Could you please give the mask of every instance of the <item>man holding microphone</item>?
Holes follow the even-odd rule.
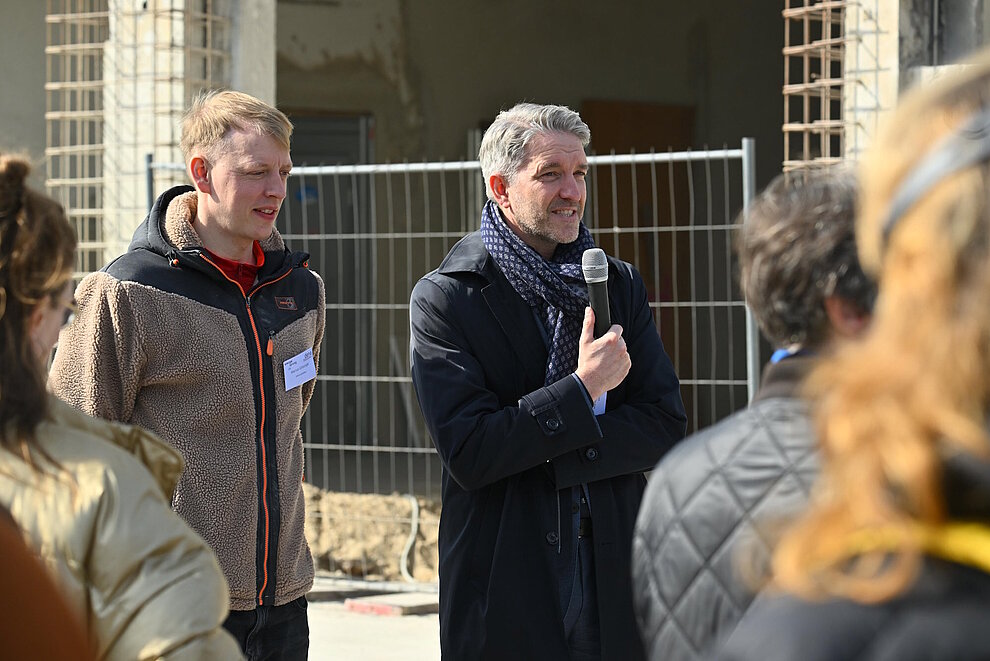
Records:
[[[643,655],[632,611],[629,571],[631,537],[647,471],[685,434],[686,422],[677,378],[661,343],[642,279],[630,264],[609,258],[605,265],[590,263],[593,281],[605,271],[612,324],[598,339],[581,266],[583,252],[596,246],[582,220],[586,197],[588,127],[576,113],[562,106],[521,104],[499,114],[484,136],[479,154],[489,199],[482,212],[481,229],[459,240],[437,269],[420,280],[411,294],[411,371],[420,405],[443,464],[443,511],[440,528],[441,652],[451,659],[642,659]]]

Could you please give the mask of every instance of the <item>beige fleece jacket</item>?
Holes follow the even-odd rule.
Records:
[[[259,464],[254,390],[256,386],[243,333],[234,314],[152,285],[117,278],[107,272],[96,272],[85,277],[76,290],[78,309],[74,322],[62,331],[49,382],[53,393],[90,415],[148,427],[180,452],[186,463],[171,505],[212,547],[229,584],[232,610],[250,610],[258,604],[257,544],[265,542],[259,536]],[[273,335],[274,353],[262,358],[271,361],[274,376],[277,479],[281,527],[277,540],[270,540],[276,560],[274,605],[283,605],[307,593],[313,582],[313,562],[304,536],[303,455],[300,421],[313,393],[315,379],[286,392],[282,362],[310,348],[317,363],[325,323],[325,294],[322,280],[313,272],[301,268],[293,277],[314,278],[319,291],[318,305]],[[165,238],[179,250],[202,245],[191,224],[196,205],[193,192],[173,198],[161,225]],[[282,240],[276,231],[262,246],[267,252],[285,250]],[[204,288],[217,286],[202,275]],[[134,259],[132,251],[119,260]]]

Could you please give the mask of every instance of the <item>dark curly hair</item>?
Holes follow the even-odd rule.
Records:
[[[25,180],[30,171],[28,161],[16,156],[0,155],[0,445],[16,451],[33,465],[29,449],[35,437],[36,427],[47,415],[46,373],[34,350],[30,335],[30,316],[39,305],[53,305],[72,276],[76,243],[75,234],[60,205],[53,200],[26,187]]]
[[[739,261],[741,290],[764,334],[777,347],[795,345],[811,348],[819,347],[828,337],[829,326],[824,305],[826,296],[835,295],[850,303],[860,312],[870,313],[876,298],[876,285],[862,270],[857,255],[854,220],[856,211],[857,185],[852,173],[844,169],[780,175],[739,215],[735,246]]]

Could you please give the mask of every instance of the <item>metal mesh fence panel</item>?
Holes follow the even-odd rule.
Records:
[[[465,162],[296,168],[279,223],[287,242],[312,254],[311,264],[325,279],[327,291],[327,324],[316,393],[304,424],[308,480],[328,490],[380,493],[396,492],[438,497],[440,466],[417,407],[408,369],[408,295],[417,278],[436,267],[455,241],[478,227],[485,192],[477,162]],[[585,220],[599,244],[611,254],[634,264],[644,277],[662,338],[680,376],[691,431],[703,428],[746,404],[748,397],[746,312],[735,282],[731,243],[732,219],[744,202],[741,149],[716,151],[592,156]]]
[[[417,279],[436,267],[456,240],[478,228],[485,190],[477,161],[408,164],[299,167],[293,170],[278,226],[288,245],[311,253],[310,267],[322,275],[326,286],[326,327],[314,396],[303,422],[306,481],[327,491],[366,494],[406,494],[439,501],[441,466],[419,411],[409,372],[409,294]],[[599,245],[611,254],[634,264],[643,276],[664,345],[675,365],[689,419],[689,431],[700,430],[745,405],[754,383],[754,338],[736,282],[731,246],[732,221],[752,193],[751,155],[743,148],[706,151],[592,156],[585,221]],[[157,170],[175,167],[152,163]]]

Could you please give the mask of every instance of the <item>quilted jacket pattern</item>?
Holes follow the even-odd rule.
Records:
[[[905,592],[880,603],[858,603],[841,597],[809,601],[768,589],[759,596],[714,657],[720,661],[832,661],[928,661],[932,660],[979,661],[990,659],[990,629],[987,625],[987,606],[990,602],[990,567],[986,560],[986,544],[980,543],[951,561],[931,555],[924,556],[917,576]],[[986,531],[990,524],[990,461],[961,452],[945,454],[942,459],[942,491],[949,523],[963,523]]]
[[[673,661],[700,658],[716,639],[728,634],[749,607],[768,560],[770,544],[785,519],[805,503],[818,468],[806,405],[797,396],[797,389],[813,359],[798,355],[767,367],[760,390],[749,407],[682,442],[661,461],[651,475],[637,522],[633,545],[633,591],[637,621],[649,659]]]

